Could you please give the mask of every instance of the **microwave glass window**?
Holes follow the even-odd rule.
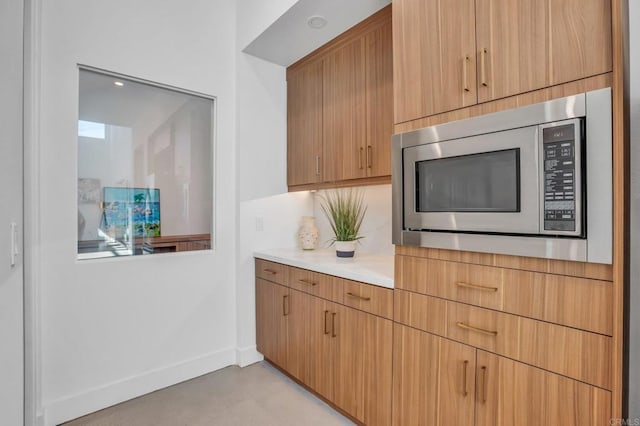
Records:
[[[520,149],[510,149],[506,150],[415,162],[416,184],[416,212],[520,212]]]

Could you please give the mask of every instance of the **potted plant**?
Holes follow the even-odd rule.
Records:
[[[356,241],[364,237],[358,234],[367,208],[363,203],[363,196],[361,192],[351,190],[337,190],[333,192],[327,192],[322,198],[321,206],[330,224],[335,236],[329,241],[336,246],[336,255],[339,257],[354,257]]]

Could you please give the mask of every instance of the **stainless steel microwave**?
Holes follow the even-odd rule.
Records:
[[[393,219],[393,239],[395,244],[420,246],[603,263],[612,263],[612,158],[611,89],[603,89],[427,128],[394,136],[392,153]]]

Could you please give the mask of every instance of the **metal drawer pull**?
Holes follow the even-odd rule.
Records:
[[[367,147],[367,166],[368,168],[372,168],[372,147],[373,146],[369,145]]]
[[[487,86],[488,86],[486,75],[486,58],[487,50],[488,49],[484,48],[481,51],[481,85],[486,87]]]
[[[463,395],[465,398],[468,394],[467,387],[467,371],[469,362],[468,360],[464,360],[463,363]]]
[[[264,273],[265,272],[269,273],[273,275],[277,274],[277,271],[276,271],[272,269],[264,269]]]
[[[316,286],[317,284],[316,282],[304,279],[298,279],[298,281],[304,284],[310,285],[312,286]]]
[[[469,92],[470,90],[468,83],[468,79],[467,64],[469,60],[469,56],[465,56],[465,58],[463,58],[462,70],[463,74],[462,78],[463,82],[463,89],[465,92]]]
[[[324,333],[325,335],[329,334],[329,331],[327,325],[327,316],[329,312],[330,311],[326,310],[324,312]]]
[[[352,292],[347,292],[347,295],[351,297],[359,299],[365,301],[369,301],[372,299],[369,297],[365,297],[351,293]]]
[[[332,337],[336,337],[337,335],[335,331],[335,318],[337,314],[335,313],[336,312],[332,313]]]
[[[284,295],[283,298],[283,303],[282,307],[283,311],[283,316],[287,316],[289,314],[288,303],[288,295]]]
[[[466,330],[475,331],[484,334],[493,336],[497,336],[498,335],[498,331],[496,331],[488,330],[468,325],[462,322],[457,322],[456,325],[461,328]]]
[[[486,404],[486,396],[487,392],[486,385],[487,387],[486,374],[486,370],[487,370],[486,366],[482,366],[481,368],[482,382],[482,387],[481,385],[482,392],[482,396],[481,401]]]
[[[492,292],[496,292],[499,290],[498,287],[491,287],[478,285],[469,283],[462,282],[458,282],[455,284],[459,287],[467,288],[482,291]]]

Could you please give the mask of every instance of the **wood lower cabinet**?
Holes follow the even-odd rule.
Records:
[[[475,375],[476,349],[469,346],[458,343],[399,324],[394,324],[393,394],[393,426],[420,425],[438,426],[443,425],[474,426],[475,392]]]
[[[526,426],[559,425],[592,426],[609,424],[611,413],[611,392],[496,355],[478,350],[477,357],[476,426],[509,426],[513,425]]]
[[[331,336],[333,340],[333,358],[332,370],[334,385],[332,401],[339,407],[366,425],[388,425],[391,417],[392,333],[392,322],[388,320],[344,306],[333,304]]]
[[[256,280],[256,338],[257,350],[275,363],[284,367],[288,365],[287,343],[288,339],[289,288],[258,278]]]
[[[607,425],[610,417],[611,395],[609,391],[506,358],[396,323],[394,331],[393,394],[393,425],[451,425],[486,426]]]
[[[392,346],[393,324],[391,320],[375,315],[301,291],[270,282],[258,277],[256,281],[256,315],[257,349],[269,360],[356,420],[367,425],[389,425],[391,421],[392,363]],[[290,285],[301,278],[307,280],[303,270],[287,268],[285,285]],[[369,284],[350,282],[365,294],[373,294]],[[341,281],[325,275],[314,278],[336,283],[341,291]],[[382,310],[386,311],[390,308],[379,302]],[[387,303],[393,304],[392,297]]]

